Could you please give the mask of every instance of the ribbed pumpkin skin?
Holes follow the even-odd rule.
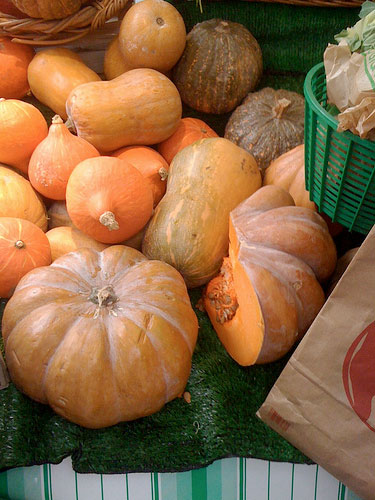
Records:
[[[202,139],[186,147],[175,156],[170,166],[166,193],[156,208],[145,233],[141,250],[147,257],[164,261],[174,266],[183,276],[189,288],[199,286],[205,283],[217,272],[228,249],[229,212],[261,186],[261,176],[255,161],[251,155],[224,138]]]
[[[224,136],[228,139],[252,153],[262,171],[269,166],[271,161],[298,145],[304,142],[304,98],[300,94],[282,89],[277,90],[267,87],[255,92],[251,92],[238,107],[234,110],[227,123]]]
[[[257,41],[245,26],[235,22],[218,19],[212,19],[196,24],[188,34],[184,53],[173,70],[173,80],[179,91],[183,102],[192,108],[202,112],[220,114],[233,110],[250,91],[254,90],[259,81],[263,71],[262,53]]]
[[[12,380],[19,389],[33,399],[48,404],[60,415],[82,426],[93,428],[99,428],[148,415],[159,410],[169,401],[182,394],[190,374],[191,360],[197,337],[198,323],[183,280],[177,271],[165,263],[147,260],[139,251],[120,245],[114,245],[100,252],[88,249],[81,249],[61,257],[49,266],[32,271],[22,279],[5,309],[2,322],[2,329],[7,363]]]
[[[29,16],[34,18],[51,19],[58,19],[66,17],[78,11],[84,1],[80,0],[62,0],[58,1],[54,0],[12,0],[13,4],[20,10]]]

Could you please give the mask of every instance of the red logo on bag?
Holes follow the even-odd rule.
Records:
[[[375,322],[373,322],[354,340],[347,353],[343,365],[343,369],[342,373],[344,386],[347,397],[354,411],[359,417],[371,430],[375,432]]]

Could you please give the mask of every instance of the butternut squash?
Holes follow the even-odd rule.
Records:
[[[261,175],[256,162],[251,154],[226,139],[218,137],[201,139],[186,147],[175,156],[171,163],[168,177],[166,193],[156,208],[145,233],[142,245],[142,251],[147,257],[164,261],[172,265],[182,274],[188,287],[192,288],[206,283],[217,273],[228,250],[229,212],[261,186]]]
[[[128,145],[146,145],[157,144],[171,135],[177,128],[181,118],[182,110],[181,98],[175,85],[164,75],[156,70],[145,68],[139,68],[128,71],[109,81],[92,82],[79,85],[69,95],[66,106],[68,116],[78,134],[92,144],[102,153],[107,153]]]

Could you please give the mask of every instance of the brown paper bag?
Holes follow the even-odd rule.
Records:
[[[257,414],[268,425],[365,500],[375,500],[375,225],[356,254],[278,379]]]

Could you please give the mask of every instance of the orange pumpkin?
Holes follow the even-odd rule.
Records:
[[[119,149],[111,155],[126,160],[139,170],[148,182],[153,193],[154,203],[153,202],[154,208],[158,203],[165,194],[166,188],[169,165],[163,157],[158,152],[151,148],[146,146],[130,146]]]
[[[25,219],[33,223],[45,232],[47,229],[47,219],[46,208],[43,202],[31,185],[31,183],[21,175],[11,168],[0,164],[0,184],[1,188],[0,207],[0,217],[13,217]]]
[[[14,384],[32,399],[49,405],[60,415],[82,426],[96,428],[113,425],[121,421],[132,420],[154,413],[162,408],[165,404],[183,393],[190,373],[192,356],[197,338],[198,326],[197,318],[191,306],[184,281],[174,268],[162,262],[147,260],[139,251],[120,245],[114,245],[100,252],[85,248],[62,256],[48,267],[36,269],[23,278],[5,308],[2,323],[2,328],[7,366]]]
[[[32,155],[29,163],[28,172],[29,179],[32,185],[38,192],[52,200],[65,200],[66,187],[69,177],[76,165],[85,159],[99,156],[99,153],[95,147],[82,138],[72,134],[62,120],[57,114],[52,120],[48,135],[42,142],[38,144]]]
[[[186,43],[186,28],[183,18],[177,9],[167,1],[161,0],[144,0],[133,5],[126,13],[120,25],[119,38],[119,48],[127,63],[138,68],[143,67],[155,69],[162,72],[170,70],[177,62],[183,53]]]
[[[304,154],[304,144],[300,144],[279,156],[271,162],[264,172],[263,185],[277,185],[283,188],[289,192],[293,198],[296,206],[303,206],[316,211],[316,204],[310,200],[309,193],[305,187]]]
[[[22,277],[31,270],[37,267],[44,266],[48,266],[51,262],[51,252],[49,242],[45,234],[41,229],[31,222],[24,219],[9,217],[0,217],[0,297],[5,298],[9,298],[12,294],[16,286]]]
[[[335,245],[324,221],[315,211],[302,207],[296,207],[290,194],[278,186],[269,185],[261,188],[230,212],[229,229],[229,257],[225,258],[220,272],[208,285],[204,295],[204,305],[214,328],[230,356],[242,366],[272,362],[284,356],[306,332],[324,303],[325,297],[321,284],[331,276],[335,269],[337,258]]]
[[[29,92],[30,88],[28,81],[27,74],[28,67],[35,54],[35,52],[33,48],[27,45],[12,42],[9,37],[0,37],[0,97],[8,99],[21,99]]]
[[[48,126],[46,120],[43,115],[34,105],[20,100],[0,98],[0,162],[13,166],[27,174],[29,160],[35,148],[48,134]]]
[[[83,233],[79,230],[70,226],[60,226],[49,230],[46,234],[50,244],[51,250],[52,262],[63,255],[81,248],[91,248],[100,251],[106,248],[106,245],[97,241]]]
[[[12,0],[13,4],[20,10],[29,16],[35,18],[40,18],[48,20],[51,19],[60,19],[71,15],[78,11],[85,0],[61,0],[57,1],[43,0]]]
[[[81,161],[75,168],[69,178],[66,193],[67,211],[74,225],[83,232],[98,241],[105,243],[119,243],[133,236],[145,226],[151,216],[153,208],[153,194],[146,180],[138,170],[125,160],[113,157],[102,156]]]
[[[264,171],[263,185],[276,185],[288,191],[292,197],[296,206],[306,207],[318,212],[316,204],[310,200],[310,195],[305,186],[305,171],[304,148],[304,144],[300,144],[274,159]],[[320,213],[327,224],[331,235],[335,237],[343,230],[343,226],[337,222],[333,222],[325,213]]]
[[[158,144],[157,148],[159,152],[166,160],[170,164],[175,155],[182,149],[187,146],[200,139],[212,137],[218,137],[218,134],[202,120],[196,118],[186,117],[181,119],[177,130],[168,138],[164,141]]]

